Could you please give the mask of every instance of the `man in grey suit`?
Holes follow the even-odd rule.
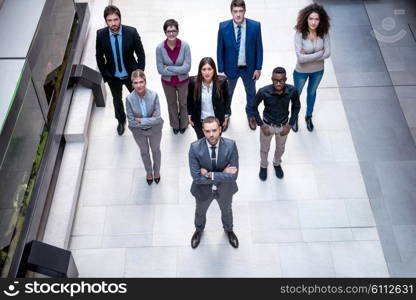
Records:
[[[191,239],[191,247],[195,248],[199,245],[206,221],[206,213],[213,199],[216,199],[221,210],[221,216],[224,230],[227,234],[230,243],[234,248],[238,248],[238,239],[233,230],[232,197],[238,190],[236,182],[238,174],[238,151],[235,143],[233,140],[221,137],[221,128],[219,120],[214,117],[208,117],[204,119],[202,124],[205,137],[191,144],[189,152],[189,164],[193,182],[191,188],[191,193],[196,199],[195,222],[196,230]]]

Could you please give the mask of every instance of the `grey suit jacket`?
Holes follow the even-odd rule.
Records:
[[[189,152],[189,162],[190,170],[193,181],[191,188],[191,192],[193,196],[201,198],[209,198],[212,194],[212,185],[215,184],[218,192],[221,197],[230,197],[238,191],[236,180],[238,176],[238,172],[235,174],[227,174],[222,172],[228,165],[237,167],[239,171],[239,162],[238,151],[234,140],[220,137],[217,161],[217,171],[214,171],[214,179],[212,180],[201,175],[200,170],[202,167],[212,172],[212,167],[210,155],[205,138],[196,141],[191,144]]]
[[[143,128],[150,127],[163,123],[163,119],[161,117],[160,105],[157,93],[154,91],[147,89],[146,90],[144,98],[145,100],[147,113],[148,115],[144,118],[139,101],[140,101],[136,91],[134,90],[127,96],[126,101],[126,113],[129,125],[129,127],[145,127]],[[141,122],[140,124],[133,119],[136,117],[141,118]]]

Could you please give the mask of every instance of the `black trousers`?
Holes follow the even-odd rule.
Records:
[[[204,134],[202,128],[202,122],[200,121],[195,121],[194,124],[195,126],[193,127],[196,133],[197,137],[197,139],[200,139],[204,137]]]
[[[126,118],[125,110],[124,107],[122,99],[122,89],[124,84],[131,93],[133,91],[133,89],[131,81],[130,76],[129,76],[124,79],[120,79],[116,77],[114,77],[108,80],[108,84],[110,88],[112,95],[115,114],[115,118],[120,122],[125,122]]]

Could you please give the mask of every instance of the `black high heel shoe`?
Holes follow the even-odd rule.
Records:
[[[159,183],[161,178],[160,179],[160,175],[158,178],[154,178],[155,183],[158,184]]]
[[[151,185],[154,179],[152,178],[150,179],[146,178],[146,180],[149,186]]]

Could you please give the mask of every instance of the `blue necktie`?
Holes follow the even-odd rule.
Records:
[[[237,52],[241,51],[240,50],[241,34],[241,25],[238,25],[237,28],[238,28],[237,37]]]
[[[118,70],[120,72],[122,72],[121,59],[120,50],[118,40],[118,34],[114,34],[115,42],[116,54],[117,58]]]

